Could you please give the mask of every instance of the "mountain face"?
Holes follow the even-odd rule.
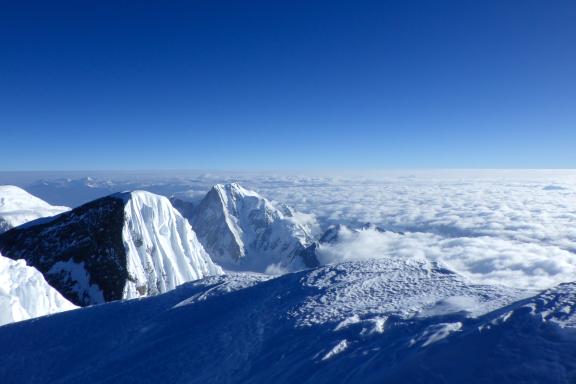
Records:
[[[387,230],[380,227],[372,223],[365,223],[356,227],[352,227],[342,224],[331,225],[331,226],[327,228],[318,241],[320,243],[334,243],[338,241],[342,233],[359,232],[369,230],[375,231],[381,233],[387,232]],[[401,232],[396,232],[399,234],[404,234]]]
[[[375,231],[381,233],[388,232],[384,229],[371,223],[365,223],[356,227],[352,227],[342,224],[330,225],[319,238],[318,240],[313,242],[304,249],[300,254],[301,258],[304,260],[306,265],[320,265],[321,258],[319,255],[320,249],[323,244],[332,244],[337,243],[343,234],[354,232],[359,232],[369,230]],[[399,232],[396,233],[403,235],[405,233]]]
[[[59,294],[56,290],[47,283],[41,273],[35,269],[26,265],[25,260],[13,260],[0,255],[0,325],[64,311],[76,308],[76,307]]]
[[[52,216],[70,210],[67,207],[53,206],[18,187],[9,185],[0,185],[0,233],[7,231],[9,229],[42,217]]]
[[[173,196],[172,195],[169,199],[173,207],[179,211],[182,216],[188,219],[192,217],[194,213],[194,209],[195,209],[194,203],[187,201],[181,199]]]
[[[262,272],[272,269],[298,269],[317,266],[318,262],[314,257],[310,258],[303,257],[302,253],[312,242],[312,228],[314,224],[305,215],[299,214],[284,205],[276,206],[255,192],[247,190],[235,183],[215,185],[197,206],[191,219],[191,223],[200,241],[214,260],[226,269],[233,270],[246,270]]]
[[[246,273],[232,273],[186,284],[173,291],[155,297],[88,308],[0,328],[0,345],[11,345],[0,349],[0,378],[13,383],[97,383],[112,382],[135,383],[326,383],[571,383],[576,375],[576,284],[565,284],[531,298],[525,298],[526,292],[497,286],[475,285],[433,262],[390,258],[381,260],[343,263],[275,277]]]
[[[222,273],[222,269],[213,263],[197,239],[189,224],[170,204],[167,198],[141,191],[116,194],[93,201],[70,211],[51,218],[34,221],[0,235],[0,252],[13,259],[23,259],[43,273],[48,282],[73,303],[84,306],[116,300],[142,297],[165,292],[185,282]]]

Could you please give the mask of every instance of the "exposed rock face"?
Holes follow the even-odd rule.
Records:
[[[169,198],[169,199],[173,207],[179,211],[182,216],[188,219],[192,217],[194,212],[195,207],[194,203],[187,201],[181,199],[173,196]]]

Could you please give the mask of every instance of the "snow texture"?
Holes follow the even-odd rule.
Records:
[[[0,376],[7,383],[207,383],[331,383],[335,382],[390,383],[571,383],[576,375],[575,283],[565,284],[530,298],[524,298],[526,292],[504,287],[473,284],[434,263],[390,258],[386,260],[353,261],[273,278],[259,274],[241,273],[212,277],[186,284],[168,293],[145,299],[110,303],[0,328],[0,345],[11,346],[0,350]]]
[[[122,230],[122,235],[126,251],[126,255],[129,278],[125,286],[123,298],[134,298],[166,292],[175,288],[182,283],[199,279],[206,276],[222,274],[222,269],[213,263],[210,257],[199,242],[189,223],[172,206],[167,198],[143,191],[135,191],[125,195],[125,224]]]
[[[32,267],[27,266],[24,260],[12,260],[0,255],[0,325],[6,324],[77,308],[64,298],[52,287],[47,283],[41,273]]]

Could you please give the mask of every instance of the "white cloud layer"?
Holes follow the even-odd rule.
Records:
[[[355,260],[365,260],[375,258],[400,258],[438,261],[442,266],[459,273],[477,283],[500,284],[518,288],[533,289],[543,289],[563,282],[574,281],[576,274],[576,254],[556,247],[489,237],[447,238],[427,233],[410,233],[400,234],[389,232],[382,233],[372,229],[357,231],[341,230],[337,243],[321,245],[319,252],[320,261],[324,264]]]
[[[534,179],[512,178],[443,179],[403,178],[375,180],[336,180],[278,188],[269,187],[261,192],[279,201],[284,201],[299,210],[315,213],[324,222],[338,222],[351,223],[372,222],[392,230],[426,232],[449,238],[486,236],[523,242],[555,246],[576,253],[576,171],[562,177]]]

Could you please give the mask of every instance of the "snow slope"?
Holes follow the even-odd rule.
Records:
[[[54,218],[38,220],[0,235],[0,249],[4,255],[14,259],[25,259],[43,273],[50,284],[55,287],[68,299],[78,305],[100,304],[107,301],[148,296],[168,291],[185,282],[216,274],[222,274],[221,268],[214,264],[197,239],[189,224],[170,204],[167,198],[142,191],[136,191],[116,194],[96,200]]]
[[[33,268],[26,265],[25,260],[12,260],[0,255],[0,325],[55,313],[76,308],[75,306],[65,299],[53,288],[47,283],[40,272]]]
[[[133,298],[166,292],[175,288],[182,283],[199,279],[206,276],[222,274],[222,269],[213,263],[210,257],[199,242],[189,223],[172,206],[167,198],[142,191],[136,191],[123,195],[125,202],[125,224],[123,228],[122,235],[127,254],[128,273],[130,277],[124,288],[123,298]]]
[[[475,285],[433,262],[392,259],[348,262],[273,278],[253,273],[238,273],[208,278],[184,285],[168,293],[143,300],[110,303],[0,328],[0,345],[14,346],[0,350],[0,376],[10,383],[265,383],[332,383],[337,382],[360,383],[384,382],[389,383],[571,383],[576,375],[576,337],[575,328],[576,284],[566,284],[527,299],[526,292],[497,286]]]
[[[296,212],[284,205],[275,205],[255,192],[247,190],[236,183],[215,185],[198,205],[191,219],[192,225],[203,245],[214,260],[226,269],[235,270],[248,270],[262,272],[273,270],[297,269],[316,266],[318,261],[305,259],[300,255],[312,241],[312,234],[315,224],[313,217]]]
[[[43,217],[52,216],[70,210],[67,207],[53,206],[18,187],[10,185],[0,185],[0,233],[12,228],[33,220]]]

